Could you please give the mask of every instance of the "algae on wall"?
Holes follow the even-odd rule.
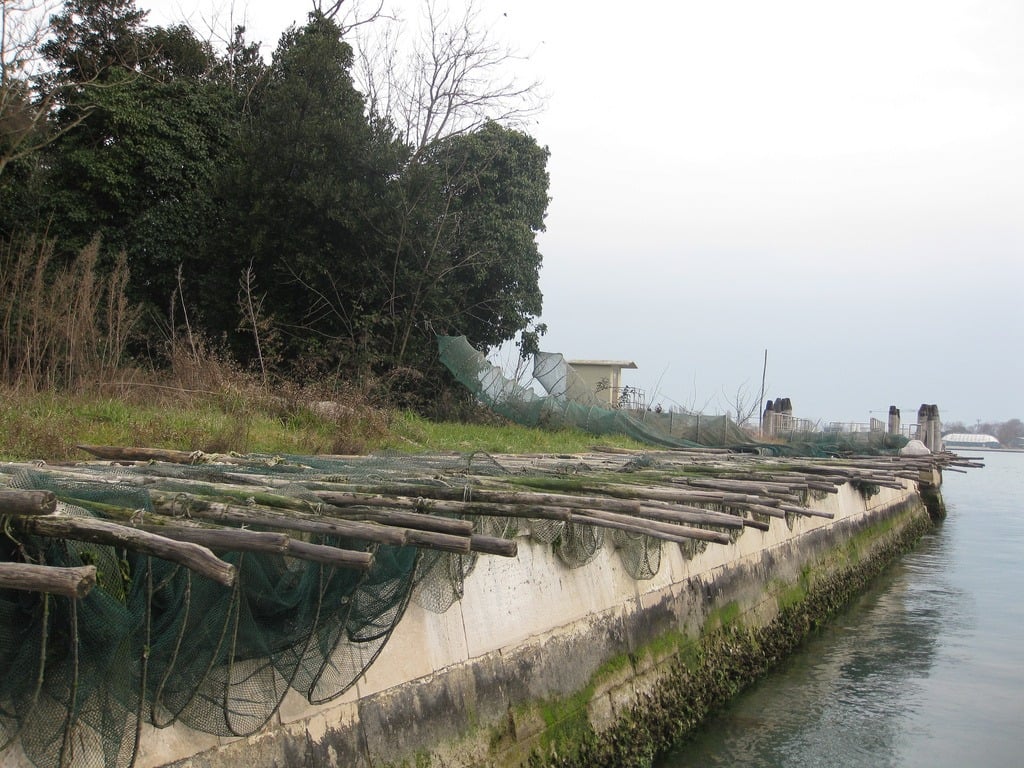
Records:
[[[899,555],[909,549],[934,524],[922,507],[907,508],[894,517],[881,519],[861,530],[803,569],[795,583],[767,585],[776,595],[779,613],[765,625],[748,625],[739,604],[732,600],[710,611],[698,638],[672,634],[627,657],[633,660],[647,654],[660,658],[667,646],[672,649],[661,666],[658,684],[650,688],[609,728],[598,733],[586,724],[586,705],[577,704],[580,698],[536,704],[544,711],[566,710],[565,719],[575,723],[570,739],[542,739],[528,760],[530,768],[590,768],[594,766],[649,768],[656,756],[678,744],[701,722],[797,648],[811,634],[868,587],[872,580]]]

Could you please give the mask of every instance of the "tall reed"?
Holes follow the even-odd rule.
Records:
[[[140,309],[129,301],[126,289],[130,272],[124,254],[120,254],[107,272],[99,268],[100,241],[95,239],[66,264],[55,263],[53,241],[44,237],[0,243],[0,380],[7,387],[37,391],[46,389],[73,390],[111,376],[121,367],[132,330],[140,316]]]

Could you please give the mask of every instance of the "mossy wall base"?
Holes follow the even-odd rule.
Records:
[[[146,734],[140,766],[175,765],[183,768],[369,766],[642,766],[793,648],[815,627],[860,591],[880,569],[933,524],[914,482],[902,490],[885,488],[867,498],[849,486],[813,504],[835,518],[773,519],[769,531],[746,529],[732,545],[713,545],[689,559],[675,546],[666,546],[656,578],[638,583],[626,574],[609,543],[596,561],[576,570],[565,569],[548,548],[522,540],[517,560],[483,559],[466,585],[465,597],[442,616],[411,608],[373,668],[342,700],[318,707],[288,698],[272,725],[256,737],[228,742],[176,727]]]

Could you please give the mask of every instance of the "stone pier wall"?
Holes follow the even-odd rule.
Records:
[[[868,499],[849,485],[810,504],[835,518],[799,517],[790,521],[773,518],[768,532],[747,528],[729,545],[710,544],[700,553],[688,558],[677,545],[663,544],[660,570],[652,580],[636,581],[628,575],[609,541],[595,562],[570,571],[550,548],[522,537],[517,559],[482,557],[466,582],[464,598],[441,616],[411,605],[379,658],[348,694],[327,705],[312,707],[298,697],[289,698],[264,732],[242,740],[221,739],[177,726],[144,732],[140,768],[169,765],[194,768],[332,766],[515,766],[525,764],[531,754],[564,754],[635,714],[697,644],[722,625],[766,626],[774,622],[785,607],[803,599],[815,581],[885,549],[890,539],[929,518],[915,483],[907,482],[904,490],[882,488]]]

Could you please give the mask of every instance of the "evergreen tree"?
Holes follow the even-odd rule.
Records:
[[[238,162],[223,189],[220,204],[226,214],[210,260],[216,259],[217,276],[207,284],[204,305],[210,324],[220,332],[231,332],[238,322],[226,306],[214,307],[215,297],[233,293],[240,276],[250,268],[276,328],[284,334],[282,353],[290,364],[322,369],[345,362],[348,367],[369,365],[373,354],[368,316],[373,313],[374,288],[367,264],[379,255],[379,236],[374,223],[386,194],[386,181],[397,170],[402,151],[385,132],[374,130],[365,118],[363,100],[351,80],[352,52],[334,21],[314,12],[306,25],[283,34],[264,85],[254,93],[251,103],[251,123],[241,147]]]
[[[188,276],[194,274],[199,242],[208,230],[213,211],[211,189],[232,147],[239,115],[231,89],[214,77],[218,62],[211,48],[184,26],[148,29],[141,26],[145,16],[130,0],[74,0],[53,23],[58,35],[44,46],[44,53],[59,66],[44,87],[57,88],[58,123],[78,122],[47,148],[49,231],[64,253],[74,253],[99,234],[108,261],[119,251],[127,252],[134,298],[165,309],[175,289],[178,267]]]

